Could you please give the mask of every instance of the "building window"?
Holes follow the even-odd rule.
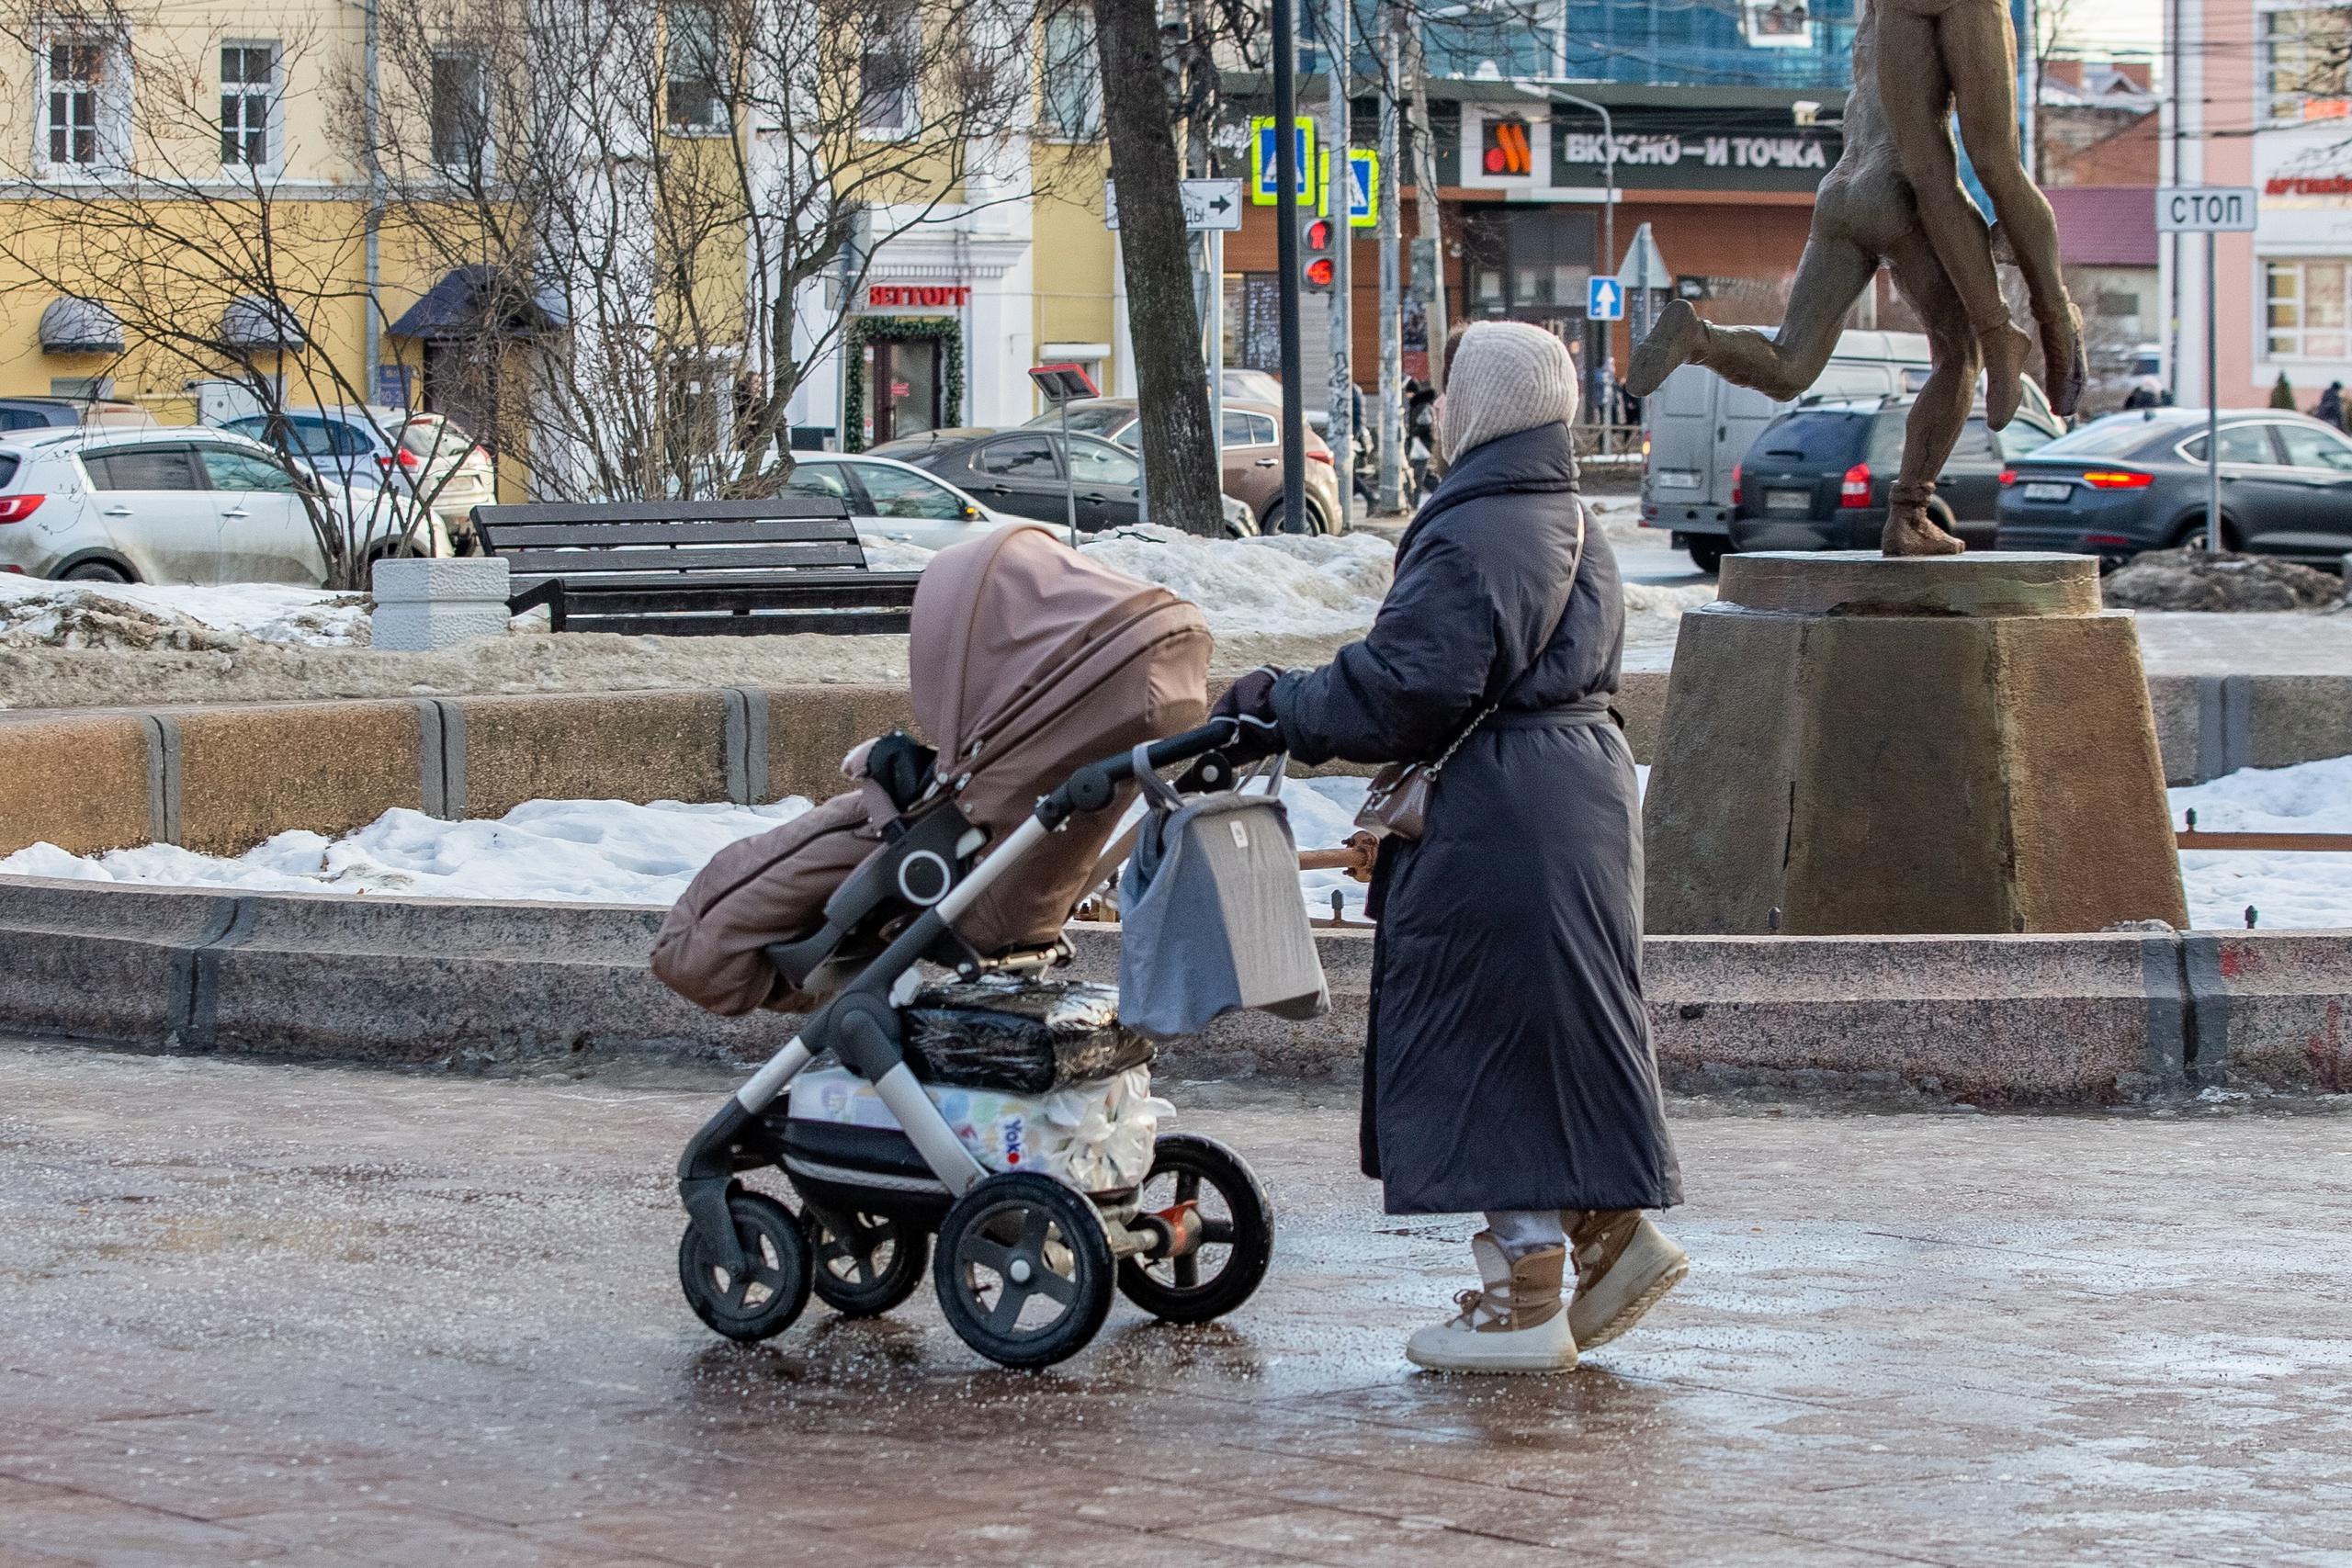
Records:
[[[481,56],[469,51],[441,51],[433,54],[430,86],[430,126],[432,159],[436,167],[453,177],[468,178],[484,170],[489,150],[488,76]]]
[[[873,29],[861,51],[859,122],[862,131],[879,138],[909,134],[914,126],[918,21],[912,6],[878,8],[872,24]]]
[[[2338,260],[2266,263],[2267,357],[2341,360],[2347,356],[2346,287],[2352,264]]]
[[[2352,53],[2352,17],[2337,6],[2314,6],[2261,11],[2261,76],[2266,117],[2276,121],[2341,118],[2352,110],[2352,85],[2347,85],[2347,55]]]
[[[668,11],[665,55],[667,120],[672,131],[690,134],[725,129],[729,119],[726,107],[724,57],[717,13],[707,5],[680,5]]]
[[[277,45],[269,42],[223,44],[220,52],[220,153],[222,164],[264,167],[273,164],[272,125],[277,96]]]
[[[47,163],[56,166],[92,168],[116,162],[123,141],[119,110],[125,106],[112,75],[121,68],[118,52],[101,39],[51,39],[45,49]]]
[[[1090,141],[1101,134],[1102,105],[1091,17],[1080,10],[1060,10],[1049,16],[1045,22],[1041,81],[1045,133],[1050,138],[1073,141]]]

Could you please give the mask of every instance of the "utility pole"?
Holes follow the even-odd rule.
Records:
[[[1388,0],[1381,39],[1381,95],[1379,106],[1380,178],[1391,188],[1379,194],[1376,231],[1379,258],[1379,412],[1376,509],[1381,515],[1394,515],[1401,511],[1403,429],[1400,318],[1401,307],[1400,231],[1395,189],[1401,169],[1399,149],[1402,33],[1406,22],[1403,5]]]
[[[1408,33],[1407,40],[1411,87],[1408,107],[1416,177],[1417,240],[1413,286],[1425,302],[1425,337],[1431,387],[1442,391],[1444,379],[1443,347],[1449,333],[1445,285],[1445,269],[1433,142],[1428,105],[1426,56],[1418,33]]]
[[[1351,525],[1353,513],[1353,392],[1351,317],[1352,193],[1351,74],[1352,53],[1351,26],[1353,0],[1326,0],[1329,96],[1325,187],[1326,205],[1334,225],[1332,291],[1329,296],[1328,392],[1329,412],[1329,439],[1337,473],[1340,516],[1334,523],[1342,533]]]
[[[1299,228],[1297,204],[1299,169],[1296,128],[1295,56],[1295,0],[1271,0],[1277,189],[1278,331],[1282,396],[1282,431],[1283,515],[1286,528],[1302,529],[1306,516],[1304,466],[1306,458],[1300,331]]]

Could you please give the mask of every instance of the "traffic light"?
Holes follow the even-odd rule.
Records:
[[[1302,226],[1302,248],[1305,257],[1303,275],[1306,292],[1328,294],[1333,284],[1335,265],[1331,252],[1336,230],[1333,220],[1327,217],[1309,217]]]
[[[1518,117],[1497,116],[1486,119],[1483,124],[1482,168],[1487,175],[1523,176],[1533,174],[1532,148],[1527,123]]]

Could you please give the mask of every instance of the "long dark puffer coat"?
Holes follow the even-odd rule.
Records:
[[[1605,538],[1589,529],[1571,600],[1561,613],[1577,534],[1576,468],[1567,427],[1554,423],[1484,444],[1457,461],[1402,539],[1393,585],[1368,635],[1321,669],[1283,674],[1272,699],[1290,751],[1303,761],[1433,760],[1488,703],[1503,705],[1443,767],[1419,841],[1385,840],[1371,896],[1377,926],[1363,1113],[1363,1169],[1383,1180],[1389,1213],[1665,1207],[1680,1201],[1679,1166],[1664,1125],[1641,986],[1642,849],[1637,782],[1629,748],[1604,706],[1618,682],[1623,632],[1620,576]]]

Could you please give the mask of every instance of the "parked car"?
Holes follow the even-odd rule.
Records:
[[[967,427],[927,432],[874,447],[875,455],[898,458],[940,476],[995,511],[1055,525],[1065,524],[1069,503],[1058,433],[1023,427],[1009,430]],[[1137,457],[1111,442],[1074,433],[1068,437],[1072,456],[1077,528],[1084,534],[1134,525],[1142,520],[1141,469]],[[1227,530],[1238,536],[1251,531],[1240,507],[1227,507]]]
[[[1279,405],[1228,398],[1223,410],[1223,491],[1246,505],[1260,533],[1283,533]],[[1070,429],[1114,442],[1132,452],[1141,452],[1139,407],[1134,399],[1097,399],[1071,403],[1069,412]],[[1311,533],[1333,533],[1333,520],[1341,517],[1339,483],[1329,446],[1310,429],[1306,436],[1306,488]],[[1028,422],[1028,428],[1058,429],[1060,411],[1050,411]]]
[[[0,436],[0,570],[61,580],[196,584],[266,581],[322,584],[327,567],[301,494],[316,482],[257,442],[220,429],[161,428],[137,431],[36,430]],[[429,521],[393,498],[383,504],[412,518],[406,529],[391,528],[373,547],[377,554],[391,553],[402,533],[421,549],[432,547]]]
[[[1905,396],[1802,405],[1767,426],[1734,471],[1733,513],[1727,542],[1736,550],[1875,548],[1887,518],[1891,489],[1900,465],[1907,420],[1917,400]],[[2064,425],[2041,405],[2030,401],[1998,433],[1988,430],[1981,408],[1973,412],[1938,477],[1930,511],[1939,524],[1975,548],[1994,543],[2000,474],[2007,463],[2055,441]]]
[[[1221,372],[1222,393],[1227,402],[1248,401],[1273,407],[1279,412],[1282,398],[1282,383],[1276,375],[1264,370],[1227,367]],[[1306,423],[1318,436],[1328,435],[1329,421],[1329,394],[1311,385],[1305,397],[1303,409]]]
[[[2143,551],[2194,544],[2204,538],[2208,499],[2207,413],[2201,409],[2157,408],[2108,415],[2045,446],[2002,474],[1998,532],[2001,547],[2090,552],[2115,565]],[[2224,411],[2220,414],[2219,441],[2222,543],[2229,549],[2279,556],[2334,570],[2352,545],[2352,440],[2328,424],[2300,413],[2267,409]]]
[[[141,428],[155,426],[157,423],[151,412],[135,403],[107,400],[77,400],[61,396],[26,396],[0,398],[0,432],[32,429],[81,427]]]
[[[471,510],[495,502],[494,467],[488,452],[444,415],[385,407],[340,406],[286,410],[285,451],[297,464],[309,469],[330,493],[379,489],[398,474],[394,493],[425,498],[454,548],[472,551]],[[252,414],[226,421],[222,427],[273,446],[279,446],[268,414]]]
[[[838,498],[847,506],[861,539],[909,544],[937,551],[1016,520],[1015,515],[993,512],[952,484],[909,463],[875,454],[797,453],[795,468],[779,492],[786,495]]]

